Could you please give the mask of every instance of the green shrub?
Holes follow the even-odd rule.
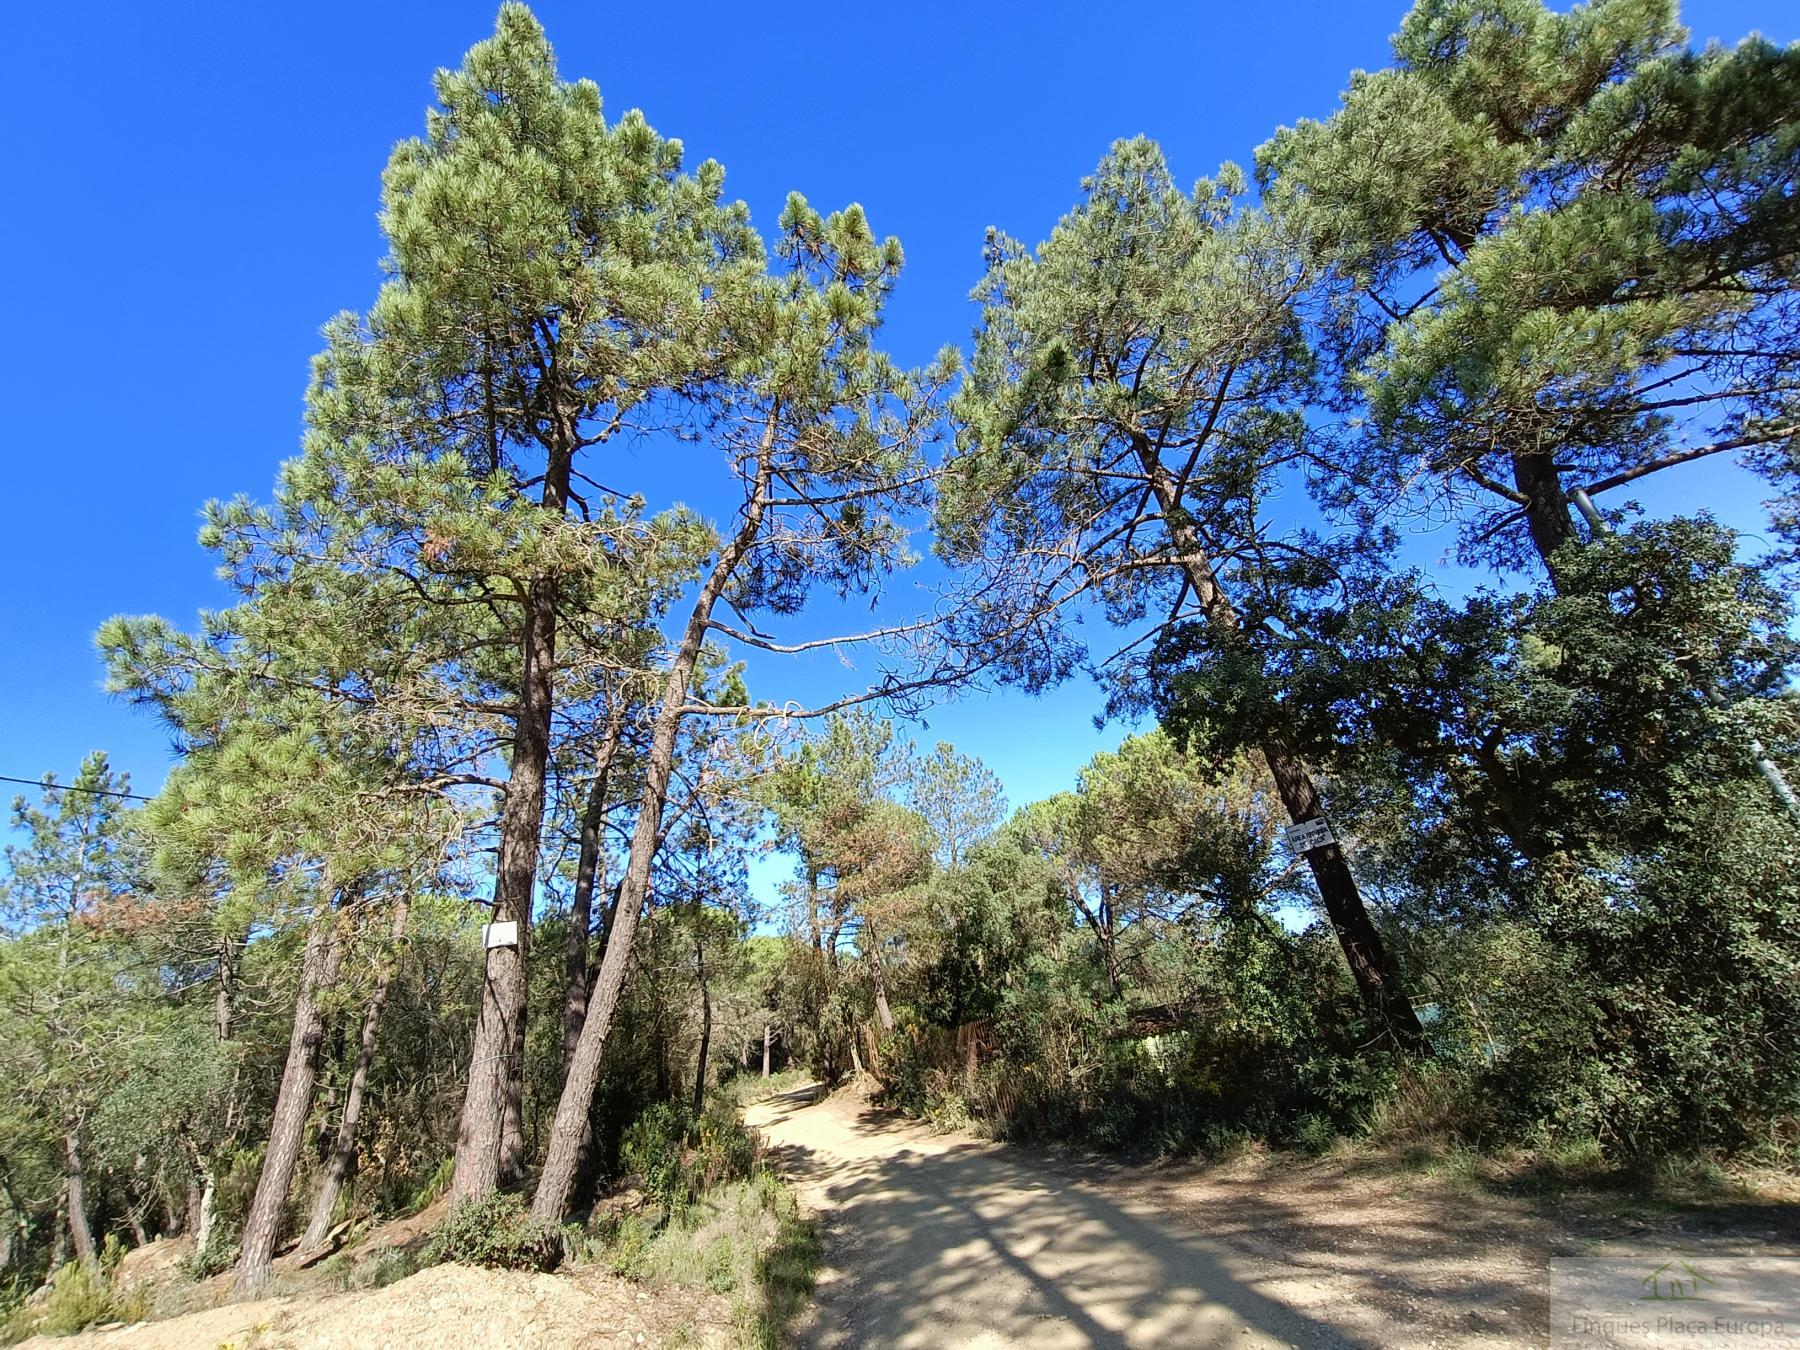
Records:
[[[1318,1156],[1329,1151],[1338,1139],[1338,1131],[1326,1116],[1316,1113],[1306,1113],[1298,1117],[1293,1126],[1291,1141],[1294,1148],[1303,1153]]]
[[[551,1271],[560,1263],[563,1253],[563,1234],[559,1228],[532,1218],[521,1199],[514,1194],[498,1193],[459,1204],[436,1228],[424,1255],[426,1264],[453,1262],[496,1268]]]
[[[35,1309],[22,1305],[10,1308],[0,1320],[0,1345],[13,1345],[25,1340],[36,1334],[38,1319]]]
[[[204,1247],[196,1250],[190,1261],[190,1273],[195,1280],[206,1279],[230,1269],[236,1264],[240,1253],[239,1243],[231,1235],[223,1224],[215,1224]]]
[[[384,1246],[376,1249],[349,1270],[347,1277],[348,1287],[355,1289],[370,1289],[381,1288],[409,1277],[421,1268],[419,1260],[403,1249]]]
[[[688,1121],[685,1111],[665,1103],[658,1103],[645,1110],[624,1132],[621,1145],[621,1163],[627,1172],[639,1178],[646,1194],[670,1210],[682,1209],[692,1198],[693,1192],[686,1164],[686,1136]]]
[[[147,1313],[148,1292],[139,1288],[121,1292],[100,1263],[75,1261],[62,1267],[53,1275],[51,1287],[36,1315],[35,1332],[48,1335],[70,1335],[91,1326],[118,1321],[141,1321]]]
[[[608,1252],[608,1264],[615,1274],[628,1279],[640,1279],[647,1273],[646,1256],[655,1237],[655,1229],[647,1219],[638,1214],[625,1214],[612,1221],[602,1233]]]
[[[656,1104],[642,1113],[624,1132],[620,1157],[625,1171],[639,1179],[646,1194],[673,1216],[680,1216],[700,1194],[726,1183],[750,1177],[757,1166],[758,1148],[755,1138],[738,1117],[735,1106],[726,1098],[715,1098],[697,1123],[684,1110],[665,1104]]]
[[[406,1199],[401,1212],[410,1215],[420,1213],[447,1191],[454,1172],[454,1156],[446,1156],[440,1163]]]

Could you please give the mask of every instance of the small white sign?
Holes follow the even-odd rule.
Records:
[[[1322,817],[1287,826],[1285,830],[1286,842],[1293,852],[1302,853],[1333,843],[1334,835],[1328,822]]]
[[[484,926],[484,944],[487,949],[503,947],[516,947],[518,943],[518,926],[516,921],[490,923]]]

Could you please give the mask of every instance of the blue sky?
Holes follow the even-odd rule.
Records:
[[[392,143],[420,130],[432,73],[492,29],[493,5],[442,3],[23,6],[10,17],[12,108],[4,138],[13,207],[0,214],[9,313],[1,331],[7,492],[0,501],[5,653],[0,659],[0,775],[71,774],[86,750],[104,747],[143,791],[159,785],[172,757],[162,729],[102,694],[90,635],[109,614],[159,612],[189,624],[197,608],[225,599],[194,539],[199,506],[211,496],[267,495],[278,462],[296,451],[303,388],[319,325],[337,309],[367,307],[379,282],[378,177]],[[636,105],[696,158],[716,157],[766,232],[791,188],[825,208],[860,200],[877,229],[901,237],[909,262],[888,328],[888,345],[908,362],[970,335],[982,232],[991,224],[1035,242],[1075,200],[1078,181],[1117,136],[1154,135],[1184,181],[1249,155],[1281,122],[1329,113],[1352,67],[1380,65],[1405,5],[1395,0],[1143,4],[1109,15],[1086,4],[919,4],[801,14],[745,6],[538,3],[565,75],[598,81],[610,116]],[[1100,701],[1091,686],[1072,685],[1042,700],[1007,694],[967,699],[935,712],[920,740],[950,739],[999,771],[1015,804],[1068,786],[1079,765],[1122,733],[1091,726]],[[1757,484],[1710,460],[1655,489],[1666,504],[1709,504],[1743,528],[1757,525]],[[1800,26],[1783,0],[1705,0],[1682,11],[1697,38],[1737,39],[1754,28],[1791,42]],[[815,661],[786,689],[758,681],[758,696],[809,698],[835,680]],[[642,450],[613,478],[670,484],[670,468]],[[1414,552],[1427,562],[1445,545],[1422,539]]]

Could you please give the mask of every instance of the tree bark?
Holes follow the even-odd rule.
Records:
[[[299,1245],[302,1252],[311,1252],[324,1244],[341,1191],[354,1170],[357,1154],[357,1138],[379,1027],[405,936],[411,898],[403,893],[394,900],[389,949],[383,954],[363,1020],[357,1053],[339,1125],[327,1168],[315,1193],[310,1218]]]
[[[336,983],[342,961],[341,912],[315,916],[307,935],[287,1057],[273,1115],[268,1145],[255,1193],[245,1220],[233,1291],[241,1295],[253,1293],[268,1280],[293,1171],[303,1143],[307,1116],[311,1109],[325,1024],[318,996]]]
[[[67,1262],[69,1231],[65,1221],[67,1213],[66,1190],[58,1195],[52,1229],[53,1235],[49,1263],[43,1287],[48,1287],[51,1277]]]
[[[864,924],[868,944],[875,1008],[884,1033],[891,1035],[895,1028],[895,1022],[887,999],[884,973],[879,951],[879,939],[872,922],[865,917]]]
[[[698,982],[701,1002],[701,1026],[693,1091],[692,1116],[697,1122],[703,1113],[708,1058],[712,1029],[712,1008],[704,961],[704,944],[697,927],[695,941]]]
[[[766,1021],[763,1036],[762,1059],[762,1077],[767,1080],[771,1075],[771,1026]]]
[[[1527,499],[1523,508],[1530,536],[1555,585],[1557,580],[1552,558],[1557,549],[1576,537],[1569,501],[1550,456],[1540,453],[1515,452],[1511,457],[1515,486]]]
[[[473,1042],[464,1104],[460,1120],[449,1199],[451,1207],[523,1180],[525,1145],[522,1128],[522,1089],[530,922],[547,786],[554,696],[557,585],[554,576],[533,578],[525,600],[520,650],[522,667],[510,771],[504,798],[492,920],[517,924],[517,944],[486,949],[483,991]],[[567,428],[548,461],[540,507],[561,516],[566,506],[571,470],[572,428]]]
[[[709,571],[694,604],[661,691],[661,701],[652,725],[641,796],[625,874],[621,880],[615,915],[573,1060],[570,1064],[552,1126],[543,1170],[531,1210],[535,1217],[559,1224],[563,1219],[588,1120],[604,1047],[620,998],[636,929],[649,892],[652,865],[659,842],[683,711],[716,603],[757,537],[766,511],[772,467],[770,457],[780,406],[771,415],[758,458],[755,481],[742,524]]]
[[[238,980],[238,944],[228,932],[220,934],[218,956],[218,987],[215,994],[214,1013],[214,1027],[217,1040],[225,1042],[231,1039]]]
[[[1417,1049],[1424,1044],[1424,1034],[1399,975],[1375,927],[1340,846],[1334,842],[1304,855],[1364,1003],[1383,1020],[1389,1038],[1405,1049]],[[1219,584],[1210,561],[1210,552],[1187,512],[1167,470],[1146,438],[1135,436],[1134,447],[1178,551],[1187,580],[1210,625],[1234,634],[1242,630],[1238,614]],[[1316,787],[1302,760],[1281,734],[1269,736],[1262,748],[1284,806],[1295,825],[1323,816]]]
[[[1306,853],[1329,918],[1362,996],[1379,1015],[1395,1041],[1411,1050],[1421,1047],[1425,1035],[1392,961],[1364,903],[1340,845],[1335,841]],[[1270,740],[1262,748],[1289,818],[1296,823],[1323,816],[1315,785],[1299,761],[1280,740]]]
[[[586,1013],[588,998],[592,903],[604,854],[604,829],[610,773],[621,740],[625,709],[622,695],[614,695],[603,737],[596,753],[594,776],[581,819],[578,860],[565,955],[565,1069],[572,1060]]]
[[[72,1129],[65,1134],[64,1141],[66,1166],[65,1175],[65,1192],[68,1228],[77,1260],[86,1263],[95,1260],[96,1248],[85,1205],[85,1171],[77,1135]]]

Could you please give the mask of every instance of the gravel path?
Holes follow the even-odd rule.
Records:
[[[921,1126],[843,1095],[819,1100],[811,1088],[773,1099],[748,1111],[823,1224],[825,1254],[814,1308],[799,1343],[832,1350],[842,1347],[1337,1346],[1483,1346],[1548,1344],[1549,1309],[1543,1293],[1546,1259],[1623,1244],[1670,1243],[1682,1250],[1756,1250],[1794,1236],[1794,1210],[1686,1216],[1572,1211],[1541,1199],[1501,1196],[1338,1160],[1313,1161],[1259,1154],[1225,1165],[1168,1168],[1072,1163]]]

